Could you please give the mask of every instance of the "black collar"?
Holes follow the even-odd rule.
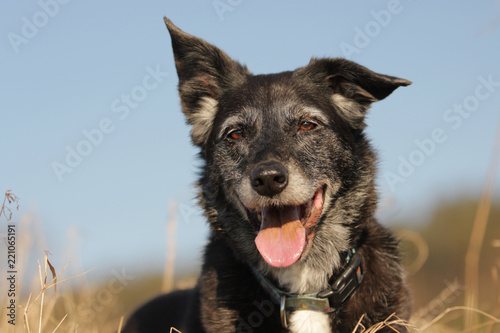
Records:
[[[300,310],[318,311],[319,312],[330,313],[338,310],[343,303],[354,293],[359,286],[363,278],[363,274],[361,266],[362,256],[353,248],[340,256],[344,258],[344,267],[339,276],[335,278],[334,276],[330,277],[329,282],[329,287],[316,294],[292,294],[281,290],[276,287],[267,279],[260,274],[254,269],[252,270],[262,287],[267,291],[274,303],[279,304],[280,306],[281,323],[284,328],[288,327],[287,318],[290,312]]]

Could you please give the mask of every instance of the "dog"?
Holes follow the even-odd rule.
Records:
[[[312,59],[306,67],[276,74],[252,75],[246,67],[235,61],[217,47],[176,27],[168,18],[163,18],[170,34],[178,77],[181,106],[191,130],[192,143],[199,147],[203,165],[198,183],[200,203],[211,229],[200,276],[194,288],[163,295],[143,305],[130,317],[123,332],[168,332],[174,327],[184,333],[203,332],[352,332],[362,325],[367,328],[394,315],[405,321],[410,317],[411,299],[407,288],[396,237],[374,218],[378,198],[375,187],[376,155],[364,133],[366,113],[372,103],[384,99],[398,87],[411,85],[411,81],[377,73],[346,59]],[[383,328],[376,332],[406,332],[405,324]]]

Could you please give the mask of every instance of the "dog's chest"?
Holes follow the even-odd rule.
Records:
[[[324,333],[331,332],[331,329],[329,317],[327,314],[314,311],[296,311],[291,314],[289,321],[289,328],[291,332],[296,333]]]
[[[320,272],[315,272],[305,265],[296,265],[285,271],[281,271],[281,274],[276,274],[281,285],[286,285],[292,293],[303,294],[317,291],[318,286],[322,286],[327,283],[326,278],[327,274]],[[328,314],[315,311],[299,310],[290,314],[288,321],[290,331],[294,333],[324,333],[331,332],[330,318]]]

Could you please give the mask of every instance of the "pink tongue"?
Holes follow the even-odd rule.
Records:
[[[299,259],[303,251],[306,244],[306,231],[301,223],[297,206],[287,206],[282,208],[266,207],[262,208],[262,221],[261,228],[255,240],[257,248],[266,262],[275,267],[286,267],[291,265]]]

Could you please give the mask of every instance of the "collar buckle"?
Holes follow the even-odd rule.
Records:
[[[284,293],[281,297],[280,302],[280,315],[282,327],[287,328],[288,328],[287,316],[286,303],[286,296]]]
[[[330,304],[331,312],[332,312],[339,308],[357,289],[363,279],[363,274],[361,264],[362,259],[360,254],[354,251],[350,254],[350,258],[346,267],[338,278],[329,282],[330,287],[317,294],[317,297],[322,298],[328,298]]]

